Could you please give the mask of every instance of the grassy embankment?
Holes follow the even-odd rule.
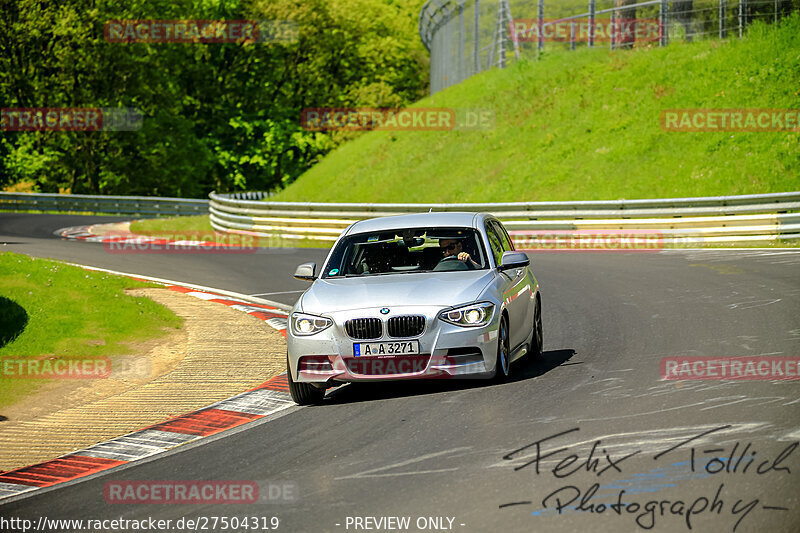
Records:
[[[423,132],[419,131],[371,132],[341,146],[271,200],[282,201],[356,202],[474,202],[541,201],[706,196],[791,191],[800,187],[800,132],[707,133],[667,132],[660,127],[661,110],[681,108],[800,108],[800,16],[794,14],[777,27],[753,24],[745,39],[715,40],[612,52],[601,48],[546,52],[539,61],[518,61],[506,70],[491,70],[414,104],[418,107],[487,108],[496,114],[493,128],[480,131]],[[148,222],[135,225],[137,232],[164,222]],[[203,216],[180,224],[208,225]]]
[[[712,41],[630,51],[584,50],[546,55],[538,62],[522,61],[505,70],[491,70],[418,103],[419,107],[489,108],[497,115],[495,128],[485,131],[434,132],[372,132],[340,147],[272,199],[279,201],[383,202],[469,202],[540,201],[703,196],[794,191],[800,186],[800,132],[696,133],[663,131],[660,124],[661,110],[676,108],[800,108],[800,16],[794,15],[778,28],[754,26],[745,40]]]
[[[56,262],[8,252],[0,253],[0,359],[11,361],[11,366],[0,373],[0,407],[9,405],[34,392],[45,381],[26,377],[15,377],[17,361],[36,358],[53,362],[58,359],[81,360],[96,357],[109,357],[113,366],[115,356],[131,355],[135,349],[132,344],[160,337],[181,326],[182,320],[168,309],[147,298],[125,295],[123,289],[156,286],[127,278],[90,271]]]

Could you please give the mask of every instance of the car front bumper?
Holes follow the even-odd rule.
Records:
[[[352,318],[376,317],[384,319],[378,308],[321,315],[333,319],[333,325],[320,333],[309,336],[298,336],[293,333],[290,325],[287,331],[287,344],[289,367],[293,381],[331,385],[343,382],[376,381],[416,379],[488,378],[494,375],[497,349],[497,338],[500,312],[497,307],[490,323],[481,327],[461,327],[442,321],[437,317],[444,308],[412,306],[392,310],[392,316],[409,315],[425,315],[426,325],[422,335],[408,339],[389,338],[384,327],[384,337],[367,341],[350,338],[345,331],[344,323]],[[354,344],[362,342],[401,342],[408,340],[419,340],[420,355],[408,356],[354,356]],[[300,369],[299,364],[302,358],[314,362]]]

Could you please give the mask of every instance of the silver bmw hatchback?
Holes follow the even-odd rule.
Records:
[[[417,379],[486,378],[505,379],[511,371],[511,363],[522,358],[538,358],[542,352],[541,300],[538,283],[529,268],[529,257],[514,250],[513,243],[501,222],[489,214],[452,212],[391,216],[352,223],[338,238],[320,271],[314,262],[298,266],[294,277],[313,282],[292,309],[287,330],[287,362],[290,391],[296,404],[320,403],[327,388],[346,382]]]

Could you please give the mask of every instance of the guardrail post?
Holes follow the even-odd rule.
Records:
[[[596,0],[589,0],[589,28],[588,47],[594,47],[595,43],[595,37],[596,15]]]

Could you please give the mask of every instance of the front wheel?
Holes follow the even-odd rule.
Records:
[[[533,328],[533,334],[531,344],[531,355],[533,360],[537,360],[541,358],[543,354],[543,334],[541,310],[541,300],[537,296],[535,304]]]
[[[498,339],[497,356],[495,368],[495,374],[494,378],[496,382],[502,382],[506,380],[510,373],[509,353],[510,351],[509,346],[508,323],[507,319],[504,315],[501,319],[498,331]]]
[[[293,381],[291,371],[287,362],[287,374],[290,393],[293,401],[299,405],[308,405],[321,403],[325,394],[325,389],[316,387],[314,385],[307,383],[297,383]]]

